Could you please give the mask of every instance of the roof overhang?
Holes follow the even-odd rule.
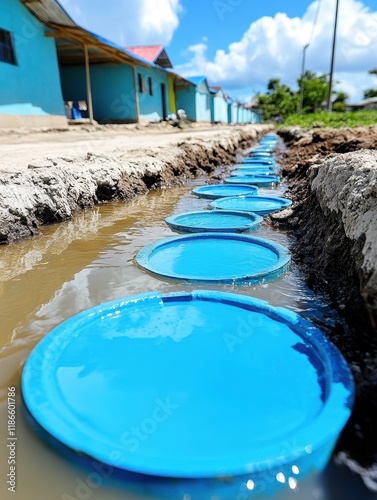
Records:
[[[127,63],[131,65],[137,64],[148,67],[148,63],[138,60],[121,48],[110,42],[108,43],[99,37],[77,26],[64,26],[48,23],[46,27],[50,28],[46,32],[46,36],[55,38],[56,42],[57,52],[60,65],[80,65],[84,63],[85,55],[85,47],[87,48],[91,64]]]

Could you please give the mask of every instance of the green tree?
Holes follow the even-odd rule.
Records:
[[[368,88],[370,89],[366,89],[363,94],[365,100],[373,97],[377,97],[377,88]],[[377,76],[377,68],[373,68],[368,71],[369,74]]]
[[[328,74],[316,75],[313,71],[307,70],[302,77],[300,77],[297,81],[299,88],[303,85],[303,113],[312,113],[321,110],[327,98],[328,92]]]
[[[345,112],[346,110],[346,101],[347,101],[349,97],[347,93],[342,91],[340,91],[335,93],[336,96],[333,102],[332,110],[335,112]]]
[[[297,108],[298,97],[296,93],[291,90],[287,85],[281,83],[279,78],[271,78],[267,85],[267,90],[266,94],[257,94],[258,105],[262,112],[265,122],[279,116],[284,119],[287,116],[295,112]]]

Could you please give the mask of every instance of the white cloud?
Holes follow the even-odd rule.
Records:
[[[63,6],[79,25],[121,45],[168,44],[171,40],[179,24],[179,15],[182,10],[180,0],[126,0],[113,0],[107,3],[105,14],[103,0],[60,0]]]
[[[189,47],[190,59],[185,63],[175,68],[184,75],[205,74],[212,84],[218,84],[228,89],[244,89],[248,86],[254,88],[266,83],[270,77],[278,77],[291,86],[295,85],[300,72],[303,47],[309,40],[317,4],[317,0],[310,5],[302,18],[290,18],[284,13],[278,13],[273,17],[263,17],[252,23],[239,41],[230,44],[227,50],[217,50],[213,60],[208,60],[206,56],[207,44],[202,42]],[[362,90],[374,84],[367,74],[368,69],[377,65],[375,57],[377,53],[377,11],[373,12],[359,0],[341,0],[339,12],[335,76],[338,80],[348,78],[339,88],[344,88],[350,95],[353,100],[361,98]],[[307,51],[306,68],[318,72],[329,73],[332,35],[335,10],[335,0],[329,0],[322,4],[314,37]]]

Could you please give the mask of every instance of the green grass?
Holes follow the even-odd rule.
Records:
[[[283,124],[279,125],[279,127],[294,126],[299,126],[303,128],[312,128],[314,123],[321,123],[321,127],[328,128],[351,127],[364,126],[377,125],[377,110],[360,110],[362,111],[340,112],[335,112],[329,113],[324,111],[311,114],[299,115],[290,115],[285,119]]]

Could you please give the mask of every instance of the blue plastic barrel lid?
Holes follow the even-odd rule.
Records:
[[[265,172],[275,172],[277,167],[276,164],[266,164],[262,163],[246,162],[248,163],[236,164],[235,167],[238,170],[262,170]]]
[[[291,205],[292,201],[288,199],[275,196],[258,196],[249,195],[245,196],[240,196],[225,198],[211,202],[210,204],[213,208],[225,210],[235,210],[248,211],[264,215],[287,207]]]
[[[272,159],[271,159],[264,157],[247,157],[242,160],[242,164],[254,164],[271,165],[275,165],[275,161]]]
[[[234,177],[229,177],[223,180],[227,183],[239,183],[257,185],[261,186],[265,186],[280,182],[280,178],[278,176],[270,175],[264,175],[246,175]]]
[[[215,199],[219,198],[244,194],[257,194],[258,190],[257,186],[247,185],[238,185],[236,186],[224,184],[218,184],[216,185],[211,185],[201,186],[193,189],[193,193],[200,197],[210,199]]]
[[[268,168],[264,168],[258,169],[254,168],[250,169],[241,168],[243,169],[237,169],[231,172],[230,176],[233,177],[246,176],[273,175],[276,173],[274,172]]]
[[[285,248],[273,242],[240,234],[220,233],[204,233],[200,234],[173,237],[160,240],[141,249],[136,257],[136,262],[146,270],[163,277],[182,281],[207,282],[226,282],[230,283],[243,282],[257,282],[274,278],[286,268],[290,258]]]
[[[287,310],[273,308],[263,302],[245,296],[205,291],[162,296],[155,292],[102,304],[72,317],[54,329],[36,346],[27,360],[22,375],[22,392],[27,408],[42,427],[67,446],[111,466],[154,475],[177,477],[208,477],[237,474],[298,460],[313,460],[305,450],[315,450],[326,442],[334,442],[349,416],[352,399],[352,382],[346,364],[336,349],[312,326]]]
[[[178,231],[191,232],[201,232],[206,231],[219,232],[223,231],[230,232],[240,232],[250,230],[256,228],[262,220],[262,218],[252,213],[237,211],[206,211],[187,212],[168,217],[164,220],[170,227]]]

